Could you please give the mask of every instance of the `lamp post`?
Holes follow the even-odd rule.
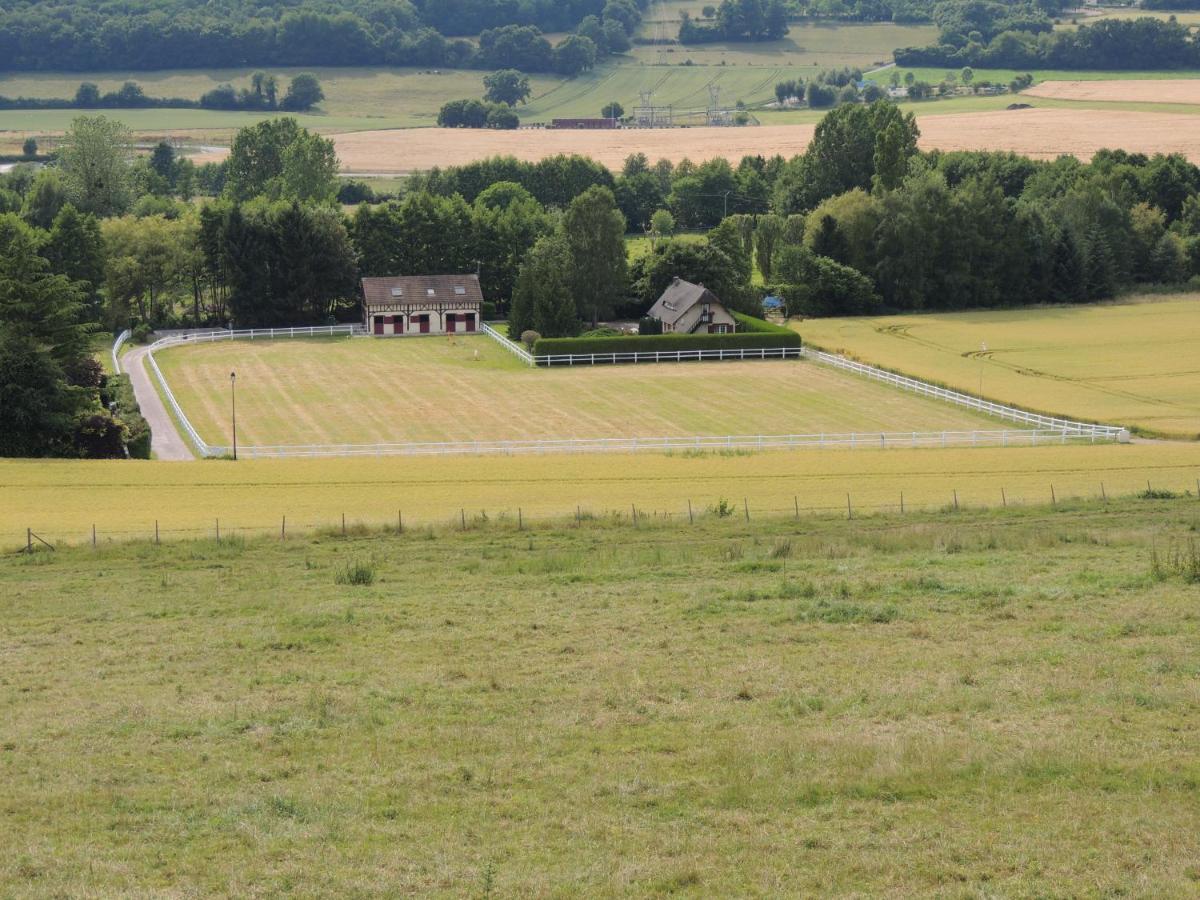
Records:
[[[231,407],[233,460],[237,461],[237,441],[236,418],[236,372],[231,371],[230,375],[231,385]]]

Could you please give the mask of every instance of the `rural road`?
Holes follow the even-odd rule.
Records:
[[[187,442],[179,433],[170,413],[162,401],[152,382],[152,377],[143,362],[149,348],[139,347],[126,354],[122,360],[122,368],[129,374],[136,398],[142,414],[150,426],[152,434],[152,452],[155,459],[167,461],[180,461],[193,460],[194,456]]]

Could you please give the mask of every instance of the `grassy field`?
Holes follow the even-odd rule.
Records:
[[[863,360],[974,392],[980,391],[989,398],[1054,413],[1136,427],[1148,433],[1194,438],[1200,433],[1200,373],[1192,351],[1200,337],[1200,295],[1150,297],[1107,305],[849,319],[809,320],[795,325],[813,345],[848,353]]]
[[[899,510],[902,494],[906,510],[945,508],[957,499],[964,508],[1047,502],[1054,498],[1117,496],[1153,487],[1196,493],[1200,467],[1200,445],[1182,443],[1005,449],[847,450],[714,454],[662,454],[525,457],[355,459],[164,463],[146,462],[0,461],[0,548],[24,545],[27,527],[52,542],[89,542],[94,524],[100,541],[153,538],[156,520],[163,538],[213,535],[219,518],[222,533],[278,534],[284,515],[292,534],[338,525],[344,513],[350,524],[393,525],[400,510],[409,524],[461,523],[462,509],[470,522],[514,522],[519,508],[526,519],[571,519],[579,508],[597,515],[615,513],[628,517],[634,503],[644,516],[686,520],[689,500],[697,513],[726,500],[737,506],[747,500],[754,516],[792,517],[798,505],[802,516],[820,512],[845,513],[848,493],[856,514]]]
[[[229,539],[0,557],[5,652],[0,881],[11,896],[139,895],[536,896],[1190,896],[1200,880],[1200,773],[1193,739],[1198,705],[1196,588],[1172,564],[1197,536],[1195,499],[866,521],[644,523],[640,529],[602,523],[521,533],[502,529],[294,541]]]
[[[358,339],[222,344],[170,349],[157,357],[168,382],[202,437],[213,444],[227,441],[229,371],[238,372],[239,440],[247,445],[544,439],[798,433],[962,430],[993,427],[985,418],[800,361],[725,362],[670,366],[529,369],[490,339],[480,336],[379,341]]]

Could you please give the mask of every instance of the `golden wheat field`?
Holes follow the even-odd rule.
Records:
[[[219,522],[222,532],[278,533],[285,517],[293,534],[346,522],[394,526],[401,511],[408,525],[515,520],[519,509],[525,520],[569,520],[578,512],[631,514],[688,521],[688,501],[697,515],[726,501],[741,516],[781,516],[846,513],[848,493],[855,514],[899,510],[902,493],[906,510],[961,506],[996,507],[1004,503],[1044,504],[1056,499],[1130,494],[1148,487],[1196,493],[1200,467],[1200,444],[1137,444],[1008,449],[821,451],[714,454],[360,459],[163,463],[132,461],[0,461],[0,547],[24,544],[27,527],[51,542],[88,542],[94,523],[100,541],[153,539],[156,520],[163,538],[213,535]]]
[[[1037,411],[1135,428],[1147,433],[1192,439],[1200,435],[1200,366],[1195,349],[1200,345],[1200,294],[1164,298],[1150,296],[1104,305],[842,319],[815,319],[796,324],[811,344],[915,376]]]
[[[1046,81],[1024,90],[1021,95],[1061,100],[1111,102],[1136,102],[1191,105],[1200,104],[1200,80],[1194,79],[1117,79],[1113,80],[1088,80]]]
[[[634,129],[613,131],[521,130],[509,132],[431,129],[356,132],[334,136],[339,158],[347,172],[392,174],[426,170],[435,166],[459,165],[496,155],[513,156],[528,162],[563,153],[587,155],[616,170],[629,154],[644,153],[652,159],[701,161],[721,157],[737,160],[746,155],[782,155],[789,158],[805,150],[816,128],[812,123],[741,128]],[[920,117],[921,147],[926,150],[1004,150],[1047,160],[1064,154],[1089,159],[1098,149],[1116,147],[1143,153],[1179,153],[1200,161],[1200,117],[1140,111],[1056,108],[937,114],[935,105]]]

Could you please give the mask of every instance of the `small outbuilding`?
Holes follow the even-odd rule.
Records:
[[[377,336],[393,336],[420,334],[475,333],[480,324],[483,299],[478,275],[465,275],[402,276],[366,278],[362,280],[363,304],[363,321],[368,333]]]
[[[649,311],[648,316],[662,321],[663,333],[704,334],[727,334],[736,332],[736,320],[715,295],[701,284],[693,284],[676,277]]]

